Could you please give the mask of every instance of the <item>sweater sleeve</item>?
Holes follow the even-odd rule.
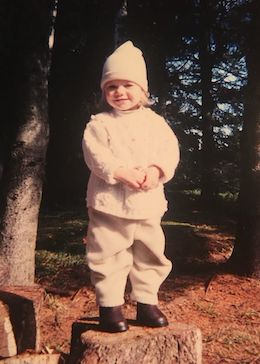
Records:
[[[174,175],[179,162],[180,156],[179,146],[178,141],[176,136],[170,127],[162,117],[160,117],[156,120],[158,120],[155,131],[157,135],[157,139],[156,146],[154,150],[152,161],[152,165],[156,166],[160,168],[162,172],[161,182],[165,183],[172,179]]]
[[[113,178],[115,170],[124,165],[123,164],[122,161],[114,156],[109,147],[109,139],[103,122],[94,116],[92,116],[91,120],[87,125],[84,132],[82,144],[83,152],[85,161],[90,170],[97,176],[105,181],[109,184],[115,184],[119,182]]]

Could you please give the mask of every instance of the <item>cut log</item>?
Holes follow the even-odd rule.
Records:
[[[131,364],[135,363],[150,364],[202,364],[202,339],[200,330],[195,326],[178,323],[172,323],[167,327],[154,329],[135,326],[130,326],[129,331],[122,333],[111,334],[98,331],[98,324],[79,322],[74,324],[72,334],[71,363],[90,364]]]
[[[62,359],[60,354],[22,354],[24,355],[19,355],[15,357],[0,360],[0,364],[61,364],[65,362]]]
[[[8,307],[2,302],[0,300],[0,358],[3,357],[9,357],[13,356],[17,354],[17,349],[14,335],[11,322],[10,320]]]
[[[43,303],[44,291],[43,289],[37,286],[33,287],[2,287],[0,289],[0,299],[8,308],[10,321],[11,323],[14,335],[18,354],[19,354],[29,349],[37,351],[40,349],[40,340],[39,315],[39,311]]]

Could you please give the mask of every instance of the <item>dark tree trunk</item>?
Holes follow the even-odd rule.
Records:
[[[260,71],[259,67],[260,61],[260,40],[259,36],[260,28],[260,3],[254,0],[253,5],[253,19],[247,39],[247,44],[248,48],[247,57],[248,81],[245,104],[244,124],[242,133],[241,146],[241,180],[239,200],[239,212],[235,245],[234,250],[229,262],[235,273],[246,274],[260,277]]]
[[[10,110],[10,121],[17,125],[16,134],[11,149],[9,161],[4,172],[2,188],[0,216],[1,220],[0,231],[0,285],[22,285],[29,286],[34,284],[35,256],[35,247],[39,209],[41,200],[43,175],[44,175],[45,157],[48,140],[48,84],[47,80],[49,67],[49,48],[48,43],[50,27],[50,9],[51,1],[43,0],[28,0],[19,2],[9,2],[9,11],[13,13],[12,31],[13,35],[11,47],[9,71],[11,75],[10,82],[13,92],[12,100],[8,100],[13,110]]]
[[[165,117],[167,117],[167,101],[169,100],[170,82],[168,72],[166,65],[167,58],[170,54],[170,49],[174,49],[178,35],[174,26],[175,17],[177,17],[178,11],[178,5],[171,1],[155,2],[144,2],[140,0],[133,0],[128,3],[128,26],[130,38],[142,50],[146,61],[148,76],[149,92],[156,97],[157,101],[153,108]]]
[[[119,47],[122,44],[129,39],[129,36],[127,31],[126,22],[128,13],[128,9],[127,0],[123,0],[120,8],[117,13],[115,17],[115,21],[114,38],[114,47],[115,49]]]
[[[48,207],[57,208],[71,207],[80,204],[84,207],[84,203],[88,172],[83,159],[81,144],[84,128],[91,115],[97,112],[97,107],[101,94],[99,85],[104,59],[114,50],[115,17],[121,5],[122,1],[103,2],[94,0],[80,1],[63,0],[59,2],[57,20],[55,26],[55,42],[53,50],[49,82],[49,105],[50,139],[47,156],[47,175],[45,187],[45,196]]]
[[[210,40],[212,23],[211,22],[212,18],[210,5],[207,0],[201,0],[200,4],[201,17],[199,41],[199,57],[201,73],[201,94],[202,98],[201,115],[202,137],[201,164],[201,199],[203,204],[207,205],[211,203],[213,199],[215,190],[213,170],[214,166],[214,150],[213,127],[213,122],[212,117],[214,105],[211,93],[212,89],[212,56],[210,48]]]

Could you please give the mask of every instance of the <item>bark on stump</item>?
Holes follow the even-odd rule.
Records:
[[[4,305],[8,307],[8,313],[14,337],[17,350],[17,355],[29,349],[32,350],[38,351],[40,347],[40,338],[39,315],[39,311],[42,305],[44,294],[44,290],[36,286],[34,287],[17,287],[0,287],[0,300]],[[15,355],[10,352],[10,355],[2,355],[0,352],[0,356],[5,357]]]
[[[73,324],[72,339],[72,343],[70,359],[71,364],[128,364],[138,363],[147,364],[202,364],[202,340],[201,333],[199,329],[191,325],[176,323],[172,323],[167,327],[154,329],[135,326],[131,326],[128,332],[112,334],[97,331],[98,325],[91,323],[78,322]]]

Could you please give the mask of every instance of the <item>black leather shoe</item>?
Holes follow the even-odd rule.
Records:
[[[168,326],[168,321],[166,317],[159,309],[156,305],[137,303],[137,317],[136,319],[138,324],[142,326],[153,327],[161,327]]]
[[[123,315],[121,310],[121,306],[117,306],[113,307],[100,307],[99,309],[100,321],[100,327],[102,331],[113,333],[119,332],[123,332],[128,330],[128,325]]]

